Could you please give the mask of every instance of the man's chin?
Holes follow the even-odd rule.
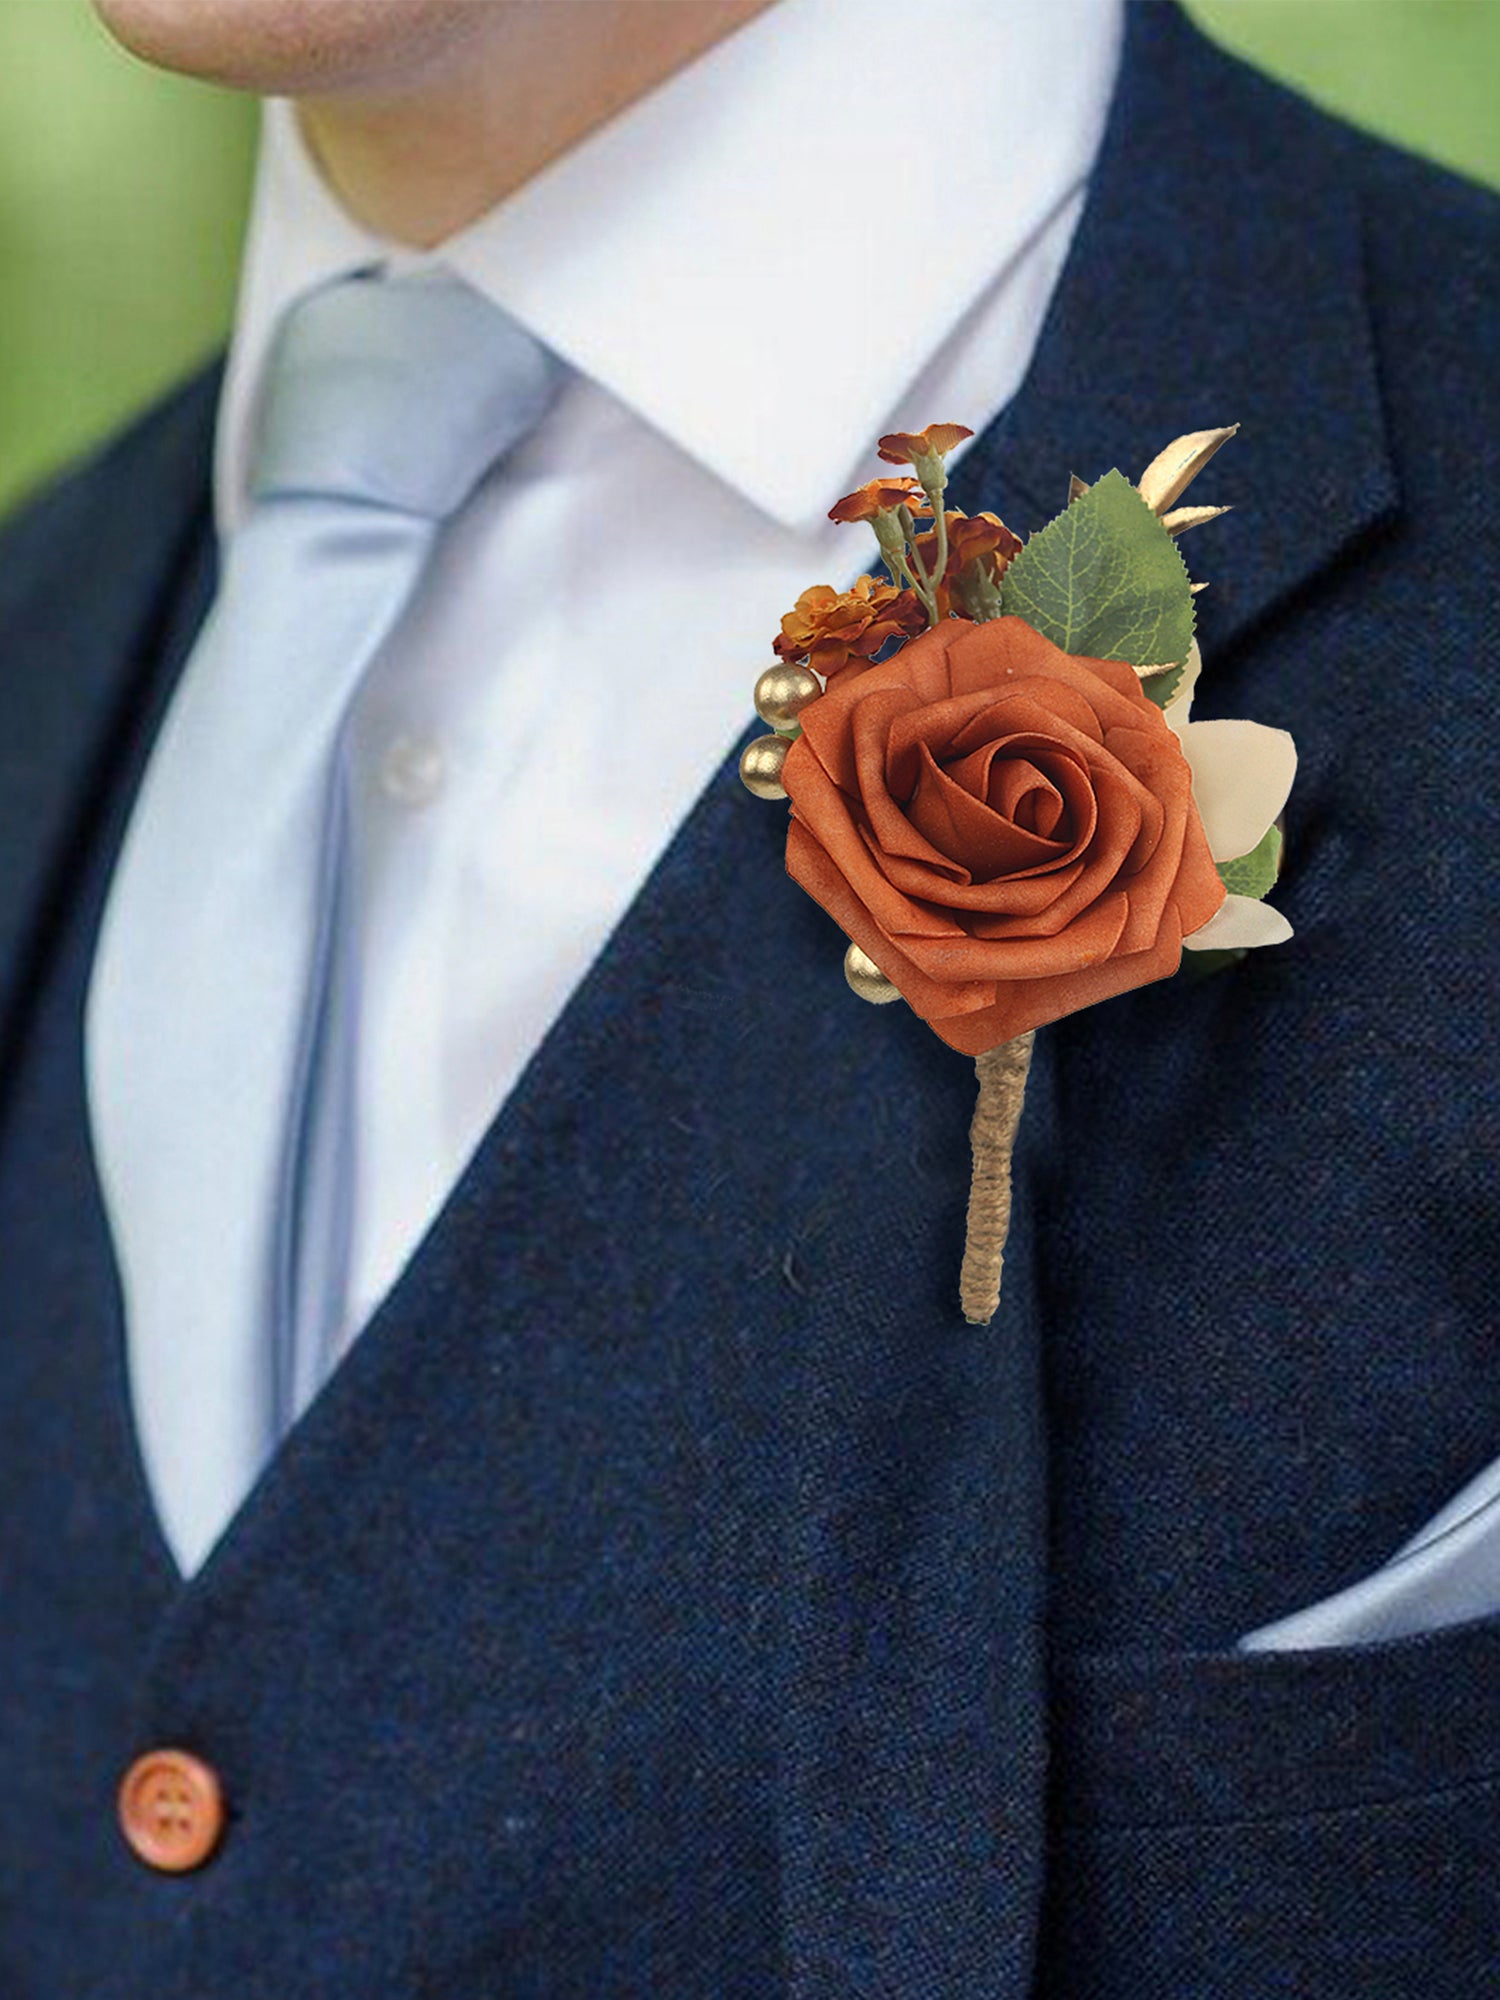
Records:
[[[147,62],[227,86],[280,96],[400,86],[465,44],[479,13],[505,7],[506,0],[93,0],[103,24],[124,47]]]

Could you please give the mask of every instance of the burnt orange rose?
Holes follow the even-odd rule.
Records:
[[[945,1041],[976,1055],[1029,1029],[1176,971],[1183,937],[1208,921],[1225,897],[1193,799],[1190,772],[1177,737],[1127,664],[1070,657],[1016,616],[981,624],[950,618],[908,642],[893,658],[838,680],[805,709],[781,775],[792,806],[787,869],[871,958]]]

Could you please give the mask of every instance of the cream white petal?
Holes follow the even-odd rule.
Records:
[[[1192,699],[1202,667],[1202,656],[1196,637],[1192,642],[1185,666],[1183,676],[1175,693],[1163,710],[1164,718],[1179,735],[1189,719]]]
[[[1177,731],[1192,774],[1194,797],[1215,862],[1232,860],[1253,850],[1286,804],[1296,768],[1296,752],[1291,734],[1250,720],[1189,721]]]
[[[1281,912],[1254,898],[1229,894],[1211,919],[1183,941],[1185,948],[1195,950],[1244,949],[1284,942],[1293,935],[1292,926]]]

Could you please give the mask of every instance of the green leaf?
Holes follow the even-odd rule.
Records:
[[[1276,881],[1281,851],[1281,830],[1273,824],[1255,848],[1245,855],[1232,860],[1216,864],[1221,879],[1229,892],[1258,900],[1264,898]]]
[[[1141,681],[1142,692],[1159,707],[1165,709],[1182,681],[1186,669],[1185,662]],[[1097,654],[1092,657],[1109,657]]]
[[[1250,955],[1246,948],[1211,950],[1183,950],[1177,977],[1186,985],[1192,985],[1239,964]]]
[[[1021,617],[1068,653],[1144,666],[1185,664],[1192,640],[1194,617],[1189,577],[1172,537],[1126,476],[1112,469],[1028,542],[1006,569],[1002,582],[1003,611]],[[1181,676],[1161,674],[1143,685],[1150,698],[1164,704]]]

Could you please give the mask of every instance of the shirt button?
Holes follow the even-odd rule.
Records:
[[[380,761],[379,781],[382,791],[393,802],[409,809],[419,809],[432,803],[442,790],[446,774],[446,765],[441,749],[431,739],[401,733],[391,741]]]
[[[118,1797],[119,1820],[126,1840],[135,1856],[149,1867],[165,1873],[183,1873],[199,1867],[215,1851],[224,1830],[225,1812],[220,1784],[214,1771],[198,1758],[181,1749],[163,1748],[146,1752],[131,1765],[122,1782]]]

